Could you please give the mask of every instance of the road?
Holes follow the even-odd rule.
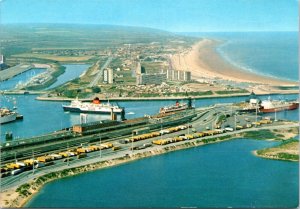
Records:
[[[91,84],[88,85],[88,87],[93,87],[97,85],[98,83],[98,82],[102,76],[103,75],[103,71],[106,67],[107,69],[107,67],[113,59],[114,58],[110,56],[104,64],[100,69],[100,70],[97,74],[93,81],[89,83]]]

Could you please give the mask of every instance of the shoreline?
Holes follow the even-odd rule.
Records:
[[[112,97],[111,99],[110,97],[109,101],[150,101],[154,100],[157,101],[177,100],[182,100],[188,98],[186,97],[123,97],[125,98],[120,97],[116,98]],[[248,96],[251,94],[249,93],[239,93],[237,94],[231,94],[209,95],[197,96],[193,96],[190,98],[194,99],[198,99],[217,98],[238,97]],[[39,96],[35,98],[37,99],[35,100],[46,101],[57,101],[68,102],[73,100],[76,98],[69,98],[49,97],[45,97]],[[273,93],[260,93],[256,95],[265,96],[269,95],[288,94],[297,94],[300,92],[297,90],[293,91],[280,93],[275,92]],[[81,99],[79,100],[86,101],[90,101],[93,99],[91,98],[87,99]],[[106,98],[99,98],[103,101],[108,101]]]
[[[252,152],[252,153],[254,156],[270,160],[278,160],[282,161],[295,162],[299,162],[299,160],[295,160],[283,158],[279,158],[274,156],[273,157],[269,156],[261,155],[256,152],[259,150],[255,150],[253,151]]]
[[[211,79],[221,78],[223,80],[228,80],[236,82],[246,82],[258,84],[273,85],[298,85],[298,81],[293,81],[283,80],[262,75],[251,72],[238,67],[229,62],[216,51],[216,47],[220,45],[223,42],[216,40],[206,38],[193,45],[190,51],[179,54],[173,55],[172,59],[172,63],[176,70],[188,69],[192,72],[192,77],[196,79],[196,80],[203,79],[203,77]]]
[[[16,198],[6,201],[9,203],[4,206],[5,200],[3,200],[3,207],[24,207],[34,196],[38,194],[41,189],[48,183],[55,180],[63,178],[81,174],[83,173],[119,165],[131,162],[145,158],[180,150],[212,144],[233,140],[239,138],[243,138],[243,134],[247,132],[245,132],[237,133],[233,133],[230,135],[224,137],[220,136],[215,136],[207,137],[208,141],[205,142],[202,140],[187,141],[179,142],[179,144],[171,144],[159,147],[154,147],[143,150],[135,151],[135,153],[129,155],[115,156],[110,156],[108,159],[81,166],[76,166],[58,171],[42,174],[27,182],[28,188],[26,188],[26,192],[31,192],[29,193],[25,193],[29,196],[23,196],[16,192],[16,189],[21,187],[26,184],[16,187],[10,188],[3,192],[3,199],[5,198],[4,195],[11,193]],[[295,123],[291,123],[292,126],[288,128],[286,127],[282,130],[288,130],[296,125]],[[269,129],[271,130],[277,127],[264,127],[264,129]]]

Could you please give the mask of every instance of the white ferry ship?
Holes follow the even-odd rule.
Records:
[[[85,113],[104,114],[111,114],[112,110],[114,112],[112,113],[120,114],[123,110],[123,108],[118,107],[120,106],[112,105],[108,102],[106,104],[100,103],[102,102],[98,99],[100,98],[95,98],[91,103],[89,102],[83,102],[78,100],[78,98],[74,99],[76,100],[71,101],[71,104],[69,105],[62,105],[64,110],[64,111],[75,112]]]

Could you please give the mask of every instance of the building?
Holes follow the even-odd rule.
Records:
[[[166,82],[167,78],[166,73],[155,73],[153,74],[141,74],[136,76],[136,84],[139,85],[147,85],[154,84],[159,85],[163,83],[164,82]]]
[[[105,83],[112,84],[114,82],[114,78],[113,69],[109,68],[105,69],[104,68],[103,75],[103,82]]]
[[[167,69],[167,70],[162,69],[161,72],[162,73],[166,73],[167,80],[174,81],[191,81],[191,72],[189,71],[180,71]]]
[[[4,55],[0,54],[0,70],[2,70],[6,67],[5,63],[5,59]]]
[[[0,66],[2,63],[3,65],[5,60],[4,59],[4,55],[0,54]]]
[[[146,71],[144,67],[140,65],[142,64],[140,62],[136,62],[135,67],[134,69],[133,67],[132,73],[132,77],[136,77],[136,75],[140,75],[141,74],[146,73]]]

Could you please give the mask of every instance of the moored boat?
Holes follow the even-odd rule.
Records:
[[[74,112],[85,113],[104,114],[111,114],[112,112],[118,114],[122,113],[123,110],[124,112],[124,109],[116,105],[113,105],[108,102],[105,104],[100,102],[99,98],[95,98],[92,102],[83,102],[77,99],[76,97],[76,99],[70,102],[72,103],[69,105],[62,105],[64,111]]]
[[[6,108],[0,108],[0,124],[8,123],[16,120],[17,118],[18,113],[17,115],[17,113]]]
[[[270,99],[262,101],[260,109],[260,111],[264,113],[277,112],[287,110],[294,110],[299,108],[299,102],[297,101],[291,101],[277,100],[273,100]]]
[[[188,109],[189,107],[187,103],[179,103],[179,101],[176,101],[175,105],[173,105],[165,107],[160,108],[159,114],[160,113],[166,113],[178,111]]]

